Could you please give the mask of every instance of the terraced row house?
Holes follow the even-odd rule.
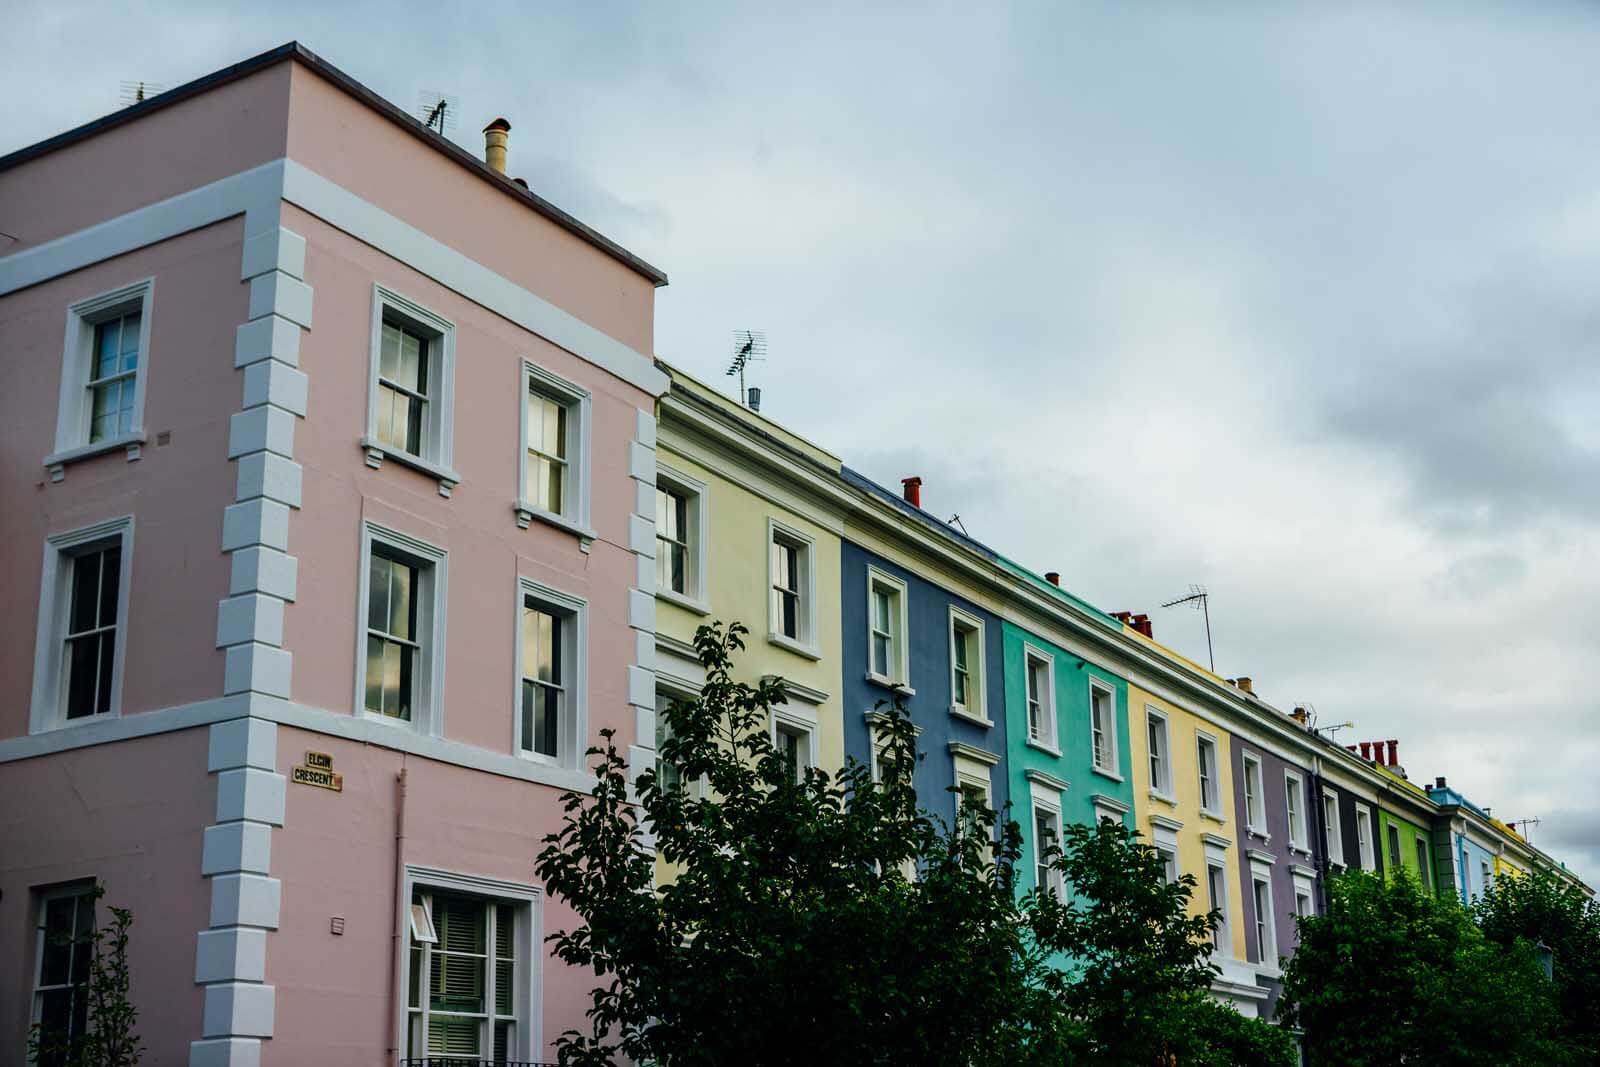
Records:
[[[1297,915],[1318,910],[1330,871],[1407,869],[1466,900],[1505,873],[1558,864],[1440,780],[1427,789],[1406,778],[1393,743],[1347,750],[1257,697],[1249,679],[1223,679],[1157,643],[1145,616],[1107,614],[923,509],[918,477],[891,491],[759,413],[653,357],[653,296],[666,276],[508,176],[510,124],[489,124],[483,160],[442,138],[304,48],[291,43],[0,160],[0,525],[12,550],[0,557],[0,587],[36,615],[0,635],[0,808],[15,815],[0,823],[0,1061],[21,1060],[29,1026],[81,1027],[84,1000],[70,938],[95,920],[96,892],[137,915],[132,965],[150,1064],[224,1065],[547,1060],[554,1035],[582,1024],[590,980],[549,957],[542,934],[571,919],[532,876],[539,839],[559,824],[561,792],[589,785],[581,754],[601,729],[615,729],[636,772],[655,763],[661,702],[694,694],[704,681],[690,642],[701,622],[739,620],[752,631],[739,670],[787,685],[771,736],[800,766],[872,761],[880,702],[900,700],[920,731],[916,787],[935,816],[954,821],[958,792],[1011,811],[1029,850],[1023,888],[1052,877],[1032,861],[1064,824],[1112,818],[1135,829],[1199,887],[1193,907],[1219,909],[1217,996],[1269,1017]]]

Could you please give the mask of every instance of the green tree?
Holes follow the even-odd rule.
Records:
[[[130,998],[131,974],[128,961],[129,931],[134,920],[130,909],[112,907],[110,922],[77,941],[88,940],[90,953],[88,973],[77,993],[86,1000],[84,1031],[76,1036],[50,1031],[35,1023],[28,1037],[28,1062],[45,1067],[136,1067],[145,1051],[136,1030],[138,1012]],[[94,893],[96,904],[104,896],[103,888],[97,887]]]
[[[1542,944],[1551,951],[1554,986],[1561,1017],[1559,1033],[1584,1063],[1600,1063],[1600,908],[1585,891],[1545,870],[1518,877],[1501,877],[1474,903],[1473,915],[1488,939],[1501,945]]]
[[[1504,946],[1486,939],[1457,900],[1435,897],[1405,871],[1387,881],[1370,873],[1352,872],[1330,880],[1328,914],[1299,918],[1299,947],[1286,968],[1279,1018],[1287,1025],[1300,1027],[1308,1063],[1360,1065],[1487,1065],[1570,1062],[1569,1050],[1555,1036],[1557,1017],[1552,991],[1527,943]]]
[[[1196,883],[1190,874],[1168,883],[1160,855],[1121,823],[1104,820],[1094,826],[1068,825],[1057,865],[1071,891],[1065,907],[1058,912],[1025,902],[1032,934],[1067,962],[1049,981],[1068,1016],[1082,1023],[1074,1053],[1081,1062],[1108,1065],[1187,1064],[1241,1067],[1293,1063],[1293,1041],[1285,1032],[1259,1020],[1246,1018],[1211,997],[1208,990],[1217,971],[1209,961],[1218,914],[1190,915],[1189,905]]]
[[[1201,1047],[1207,1036],[1247,1047],[1240,1021],[1199,1004],[1211,973],[1202,962],[1212,919],[1185,915],[1191,883],[1168,888],[1154,854],[1119,828],[1072,828],[1055,862],[1074,891],[1065,904],[1046,889],[1017,895],[1020,829],[984,806],[964,803],[953,827],[925,814],[911,785],[916,732],[897,705],[879,723],[877,773],[853,761],[837,776],[796,768],[768,737],[770,710],[784,699],[780,685],[734,682],[731,665],[746,630],[735,625],[702,627],[695,640],[707,677],[699,699],[666,708],[660,767],[644,769],[630,786],[627,766],[607,734],[592,793],[567,795],[564,826],[546,839],[535,868],[551,894],[574,909],[580,923],[550,936],[557,958],[595,973],[588,1034],[570,1031],[557,1040],[563,1064],[610,1064],[622,1059],[687,1065],[888,1064],[1174,1063],[1174,1053]],[[1167,1043],[1140,1040],[1138,1058],[1106,1059],[1102,1053],[1136,1032],[1118,1014],[1161,997],[1185,1022],[1166,1022]],[[671,876],[655,886],[657,851]],[[1181,1062],[1214,1063],[1198,1054]]]

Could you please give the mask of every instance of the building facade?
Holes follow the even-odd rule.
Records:
[[[0,347],[7,351],[4,466],[5,584],[16,603],[39,603],[38,624],[0,641],[0,799],[36,816],[0,832],[0,958],[27,962],[0,970],[0,1049],[20,1052],[30,1023],[72,1015],[75,992],[37,968],[38,952],[95,887],[137,915],[132,964],[152,1064],[382,1063],[430,1052],[543,1059],[555,1034],[581,1021],[588,984],[549,958],[542,936],[572,919],[533,880],[532,857],[561,819],[560,792],[588,784],[582,748],[609,727],[647,764],[654,737],[653,633],[655,404],[668,382],[652,362],[653,295],[664,276],[386,103],[307,51],[292,44],[0,160],[0,220],[17,239],[0,259]],[[85,197],[82,174],[119,176]],[[465,983],[441,992],[446,965]]]

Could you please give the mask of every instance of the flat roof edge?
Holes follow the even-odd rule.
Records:
[[[558,207],[491,168],[462,147],[425,127],[421,122],[294,40],[134,104],[0,157],[0,171],[4,171],[284,61],[295,60],[423,142],[446,155],[508,195],[517,198],[538,213],[660,287],[668,284],[667,274]]]

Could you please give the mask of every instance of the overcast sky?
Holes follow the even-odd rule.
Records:
[[[769,413],[887,485],[920,473],[929,510],[960,514],[971,534],[1110,610],[1150,611],[1158,638],[1202,662],[1207,652],[1199,615],[1157,607],[1199,582],[1210,588],[1218,672],[1249,675],[1277,706],[1310,701],[1324,724],[1354,721],[1340,741],[1396,737],[1413,780],[1442,775],[1502,818],[1541,817],[1534,841],[1600,884],[1600,739],[1591,674],[1600,644],[1600,81],[1600,7],[1573,4],[1307,5],[1057,5],[929,16],[794,4],[763,18],[740,6],[349,4],[0,3],[7,13],[0,152],[24,145],[114,109],[120,80],[142,78],[170,87],[294,38],[406,108],[427,88],[461,96],[460,142],[481,151],[477,130],[498,113],[512,121],[510,165],[540,192],[670,273],[657,305],[657,354],[720,384],[734,328],[766,329],[773,358],[754,372]]]

